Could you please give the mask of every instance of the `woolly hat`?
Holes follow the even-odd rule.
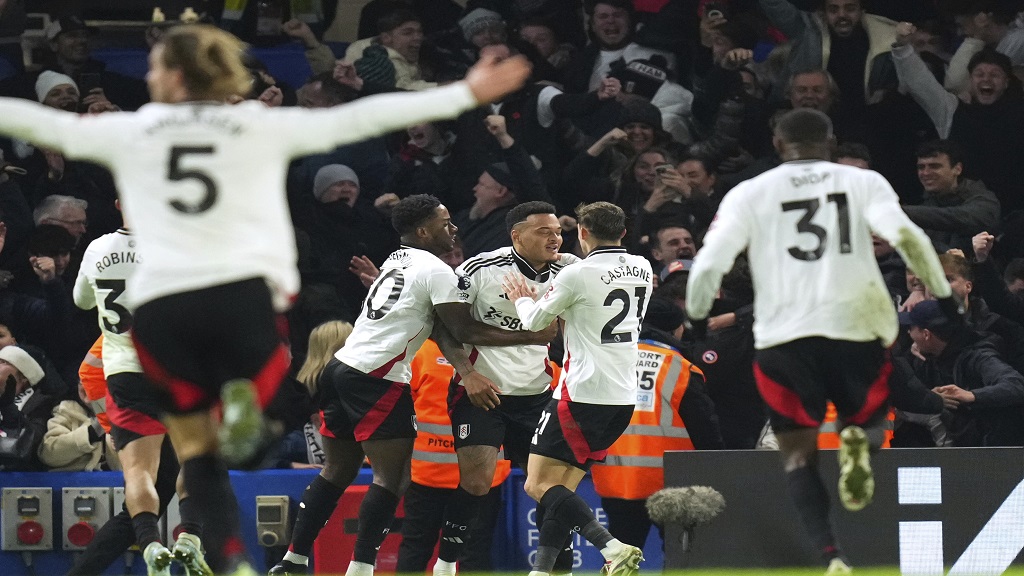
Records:
[[[664,298],[656,297],[650,300],[643,322],[643,325],[667,332],[672,332],[684,323],[684,312],[674,303]]]
[[[619,117],[618,126],[621,127],[631,123],[641,123],[649,125],[657,131],[661,130],[663,125],[660,110],[651,103],[638,98],[633,98],[622,105],[622,109]]]
[[[47,70],[42,72],[38,77],[35,85],[35,89],[37,96],[39,102],[43,102],[51,90],[60,85],[69,84],[73,86],[78,90],[77,83],[69,76],[56,72]]]
[[[381,92],[393,90],[396,84],[396,70],[385,47],[378,45],[371,45],[366,48],[361,56],[354,64],[357,74],[363,80],[366,92]]]
[[[16,345],[10,345],[0,348],[0,358],[12,365],[29,381],[31,385],[36,385],[44,378],[45,374],[43,369],[37,360],[32,357],[26,350]]]
[[[466,40],[471,41],[472,37],[489,26],[499,24],[503,25],[504,21],[499,13],[483,8],[476,8],[461,18],[458,23],[462,30]]]
[[[496,162],[489,164],[485,171],[496,181],[501,185],[511,190],[514,190],[515,181],[512,176],[510,169],[507,163],[503,162]]]
[[[664,56],[657,54],[652,54],[649,59],[636,59],[626,63],[620,60],[613,64],[608,77],[620,79],[623,92],[640,96],[651,100],[661,87],[668,79],[668,63]]]
[[[314,196],[319,202],[328,189],[335,183],[345,181],[350,181],[359,186],[359,180],[357,175],[354,170],[345,165],[339,164],[331,164],[323,167],[318,170],[315,176],[313,190]]]

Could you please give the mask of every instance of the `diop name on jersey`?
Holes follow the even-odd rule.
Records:
[[[599,278],[607,285],[617,279],[629,276],[643,279],[649,283],[651,280],[651,273],[647,270],[637,266],[631,266],[621,265],[609,270]]]
[[[135,252],[131,251],[126,252],[114,252],[103,256],[100,260],[96,262],[97,271],[102,272],[107,268],[113,265],[125,263],[141,263],[141,258],[137,256]]]

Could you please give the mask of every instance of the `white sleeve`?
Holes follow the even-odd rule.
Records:
[[[710,311],[724,275],[732,268],[735,258],[748,246],[751,227],[742,195],[746,188],[741,185],[725,196],[705,237],[703,246],[696,256],[687,282],[686,305],[688,315],[695,319],[704,319]]]
[[[951,58],[947,67],[944,84],[944,88],[955,95],[970,89],[970,79],[968,71],[968,64],[972,57],[983,49],[985,45],[983,41],[973,38],[965,38]]]
[[[458,279],[453,270],[440,263],[436,266],[431,268],[426,278],[427,288],[432,305],[460,302],[462,301],[459,295]]]
[[[92,282],[84,272],[85,266],[90,262],[84,259],[83,265],[78,274],[73,289],[73,302],[79,309],[88,310],[96,307],[95,291]]]
[[[959,101],[956,96],[947,92],[932,74],[923,61],[910,46],[897,46],[892,49],[891,53],[900,83],[908,89],[911,96],[925,111],[932,120],[941,139],[948,138],[952,126],[953,116],[959,105]]]
[[[81,116],[77,114],[54,109],[31,101],[15,98],[0,98],[0,133],[23,140],[35,145],[61,152],[69,158],[104,162],[111,156],[111,148],[108,144],[106,135],[118,132],[111,128],[111,119],[116,119],[119,114],[131,115],[131,113],[111,113]]]
[[[872,231],[887,241],[896,249],[908,266],[922,281],[929,290],[940,299],[951,295],[951,289],[935,250],[926,234],[908,218],[900,206],[897,194],[881,175],[873,173],[874,177],[870,183],[870,199],[864,211],[864,217]]]
[[[562,91],[552,86],[547,86],[541,90],[538,96],[537,107],[537,120],[541,127],[546,128],[550,127],[555,122],[556,116],[551,107],[551,101],[556,96],[562,94]]]
[[[475,279],[466,274],[464,267],[460,265],[455,271],[457,278],[458,296],[460,302],[470,304],[475,302],[479,288],[478,284],[482,279],[482,275]]]
[[[563,312],[579,298],[577,291],[573,289],[576,284],[574,270],[567,269],[555,277],[546,293],[537,302],[528,297],[518,298],[515,303],[517,312],[524,328],[531,331],[538,331],[548,326],[557,316]]]
[[[293,157],[327,151],[342,145],[390,133],[413,125],[437,120],[454,118],[460,114],[477,106],[476,100],[466,82],[459,82],[448,86],[422,91],[378,95],[359,99],[351,103],[324,109],[278,108],[268,111],[264,128],[276,137],[287,138],[283,148]]]

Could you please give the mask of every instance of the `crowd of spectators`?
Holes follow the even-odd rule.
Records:
[[[313,75],[299,87],[279,82],[252,58],[253,91],[238,98],[259,99],[268,106],[332,107],[381,92],[424,89],[461,78],[485,46],[504,54],[525,54],[533,64],[533,79],[521,92],[452,121],[427,124],[293,162],[286,183],[304,287],[288,316],[294,366],[301,366],[312,329],[328,321],[355,322],[372,272],[399,243],[389,213],[400,198],[425,192],[438,196],[454,216],[461,242],[450,263],[508,244],[503,217],[511,206],[529,200],[551,201],[559,210],[567,251],[576,250],[573,208],[581,202],[610,201],[627,211],[629,251],[649,258],[659,274],[658,294],[684,309],[687,272],[722,197],[738,183],[781,163],[772,144],[773,121],[782,110],[817,108],[832,118],[838,143],[834,161],[877,170],[893,184],[910,216],[932,239],[955,290],[968,304],[968,326],[945,326],[927,303],[931,298],[889,245],[876,241],[876,256],[906,330],[893,352],[894,446],[1024,446],[1024,154],[1024,0],[659,0],[470,0],[464,7],[452,1],[373,0],[358,14],[337,13],[334,18],[359,19],[359,34],[342,53],[322,40],[323,26],[298,17],[282,22],[282,39],[302,44]],[[88,242],[121,226],[115,185],[106,169],[17,141],[0,141],[0,435],[9,450],[35,442],[26,462],[0,456],[0,468],[97,468],[105,465],[102,432],[78,388],[78,367],[98,334],[94,312],[76,310],[70,296]],[[76,16],[60,14],[44,32],[50,55],[39,70],[25,70],[18,50],[0,50],[0,95],[28,98],[68,112],[94,114],[136,109],[146,102],[145,81],[110,72],[91,54],[98,32]],[[704,371],[727,448],[754,448],[767,419],[752,377],[752,288],[742,260],[726,279],[705,336],[683,336],[687,357]],[[306,389],[293,380],[269,412],[285,422],[298,446],[314,410]],[[246,37],[254,5],[241,15],[204,15]],[[16,27],[24,2],[1,2],[0,28]]]

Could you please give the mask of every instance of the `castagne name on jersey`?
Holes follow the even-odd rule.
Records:
[[[121,252],[112,252],[104,256],[96,261],[96,267],[98,272],[102,272],[107,268],[114,265],[126,263],[133,264],[139,264],[143,260],[133,251],[125,251]]]
[[[600,278],[606,285],[611,284],[614,280],[625,277],[633,277],[640,278],[648,282],[652,282],[651,273],[649,270],[637,266],[621,265],[607,271],[606,273],[602,274]]]

